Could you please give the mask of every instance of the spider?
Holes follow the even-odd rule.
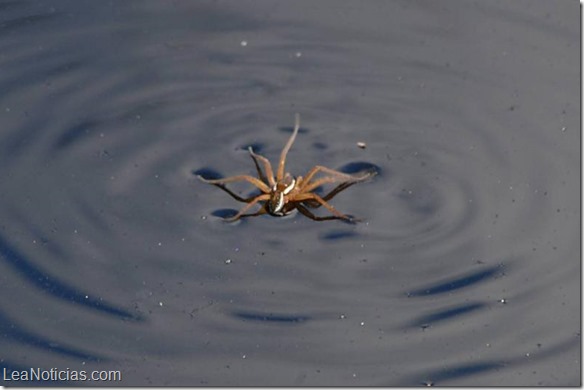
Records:
[[[334,196],[356,183],[361,182],[377,174],[374,170],[366,171],[356,175],[350,175],[319,165],[314,166],[305,176],[294,177],[289,173],[285,173],[286,157],[298,133],[300,126],[300,115],[295,114],[295,126],[292,134],[281,153],[275,177],[273,171],[272,166],[268,159],[254,152],[251,146],[247,148],[257,170],[258,178],[247,175],[240,175],[219,179],[206,179],[199,175],[196,176],[203,182],[215,185],[226,192],[238,201],[247,203],[237,214],[224,220],[228,222],[232,222],[244,217],[263,215],[267,213],[273,216],[285,216],[295,209],[307,217],[315,221],[336,220],[343,220],[350,223],[360,221],[352,217],[341,213],[328,203]],[[247,198],[243,198],[228,189],[225,184],[240,181],[245,181],[260,189],[261,194]],[[340,183],[324,197],[312,192],[322,185],[328,183]],[[317,208],[321,206],[325,207],[332,215],[322,217],[314,215],[308,208]],[[257,212],[250,214],[244,214],[259,202],[262,202],[262,206]],[[315,175],[321,172],[327,175],[314,180]],[[263,166],[264,172],[260,167],[260,162]]]

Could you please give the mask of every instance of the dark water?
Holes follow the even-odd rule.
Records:
[[[0,366],[10,372],[37,368],[64,371],[120,370],[122,382],[73,382],[77,385],[418,385],[580,385],[580,239],[579,6],[578,2],[508,1],[219,1],[23,1],[0,2],[0,221]],[[374,180],[351,187],[332,201],[339,210],[365,219],[364,223],[314,222],[299,214],[288,218],[260,217],[229,225],[219,219],[242,206],[219,189],[197,181],[193,173],[202,170],[227,176],[255,171],[245,148],[250,145],[274,161],[288,137],[296,111],[302,115],[302,129],[290,153],[288,168],[298,176],[317,164],[350,170],[370,164],[381,172]],[[251,192],[250,186],[235,185],[243,196]]]

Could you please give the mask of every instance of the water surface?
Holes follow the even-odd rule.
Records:
[[[121,370],[122,385],[291,386],[519,385],[580,386],[580,238],[579,7],[577,2],[517,1],[305,1],[250,1],[1,2],[0,6],[0,175],[0,365],[5,369]],[[317,164],[350,171],[363,166],[376,166],[380,175],[337,196],[332,202],[338,210],[365,219],[363,223],[315,222],[299,214],[284,218],[264,216],[229,225],[220,219],[242,206],[219,189],[197,181],[193,173],[203,170],[225,176],[255,173],[248,146],[274,161],[289,136],[296,111],[302,115],[302,129],[289,155],[288,170],[300,176]],[[243,196],[254,192],[249,185],[232,186]],[[83,382],[86,386],[121,383]]]

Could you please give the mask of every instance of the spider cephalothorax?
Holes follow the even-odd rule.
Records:
[[[294,131],[281,153],[277,171],[275,177],[270,162],[264,157],[255,153],[251,147],[248,148],[257,170],[258,178],[247,175],[239,175],[221,179],[209,180],[199,175],[199,179],[207,183],[215,185],[228,193],[237,200],[248,203],[234,216],[225,220],[234,221],[243,217],[260,215],[268,213],[274,216],[284,216],[296,208],[304,215],[314,220],[319,221],[337,219],[354,222],[353,218],[339,212],[327,202],[340,192],[354,184],[365,180],[375,175],[376,171],[368,171],[355,175],[351,175],[317,165],[310,170],[305,177],[300,176],[294,177],[285,171],[286,156],[296,137],[300,126],[299,114],[296,114]],[[249,198],[243,198],[228,189],[225,184],[237,181],[246,181],[258,188],[263,193]],[[326,195],[322,197],[312,191],[327,183],[340,183]],[[334,215],[322,217],[315,216],[308,208],[316,208],[323,206]],[[263,202],[262,206],[257,212],[250,214],[244,214],[258,202]],[[328,175],[314,180],[314,176],[321,172]],[[263,172],[260,166],[260,162],[263,166]]]

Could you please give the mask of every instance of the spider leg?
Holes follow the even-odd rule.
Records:
[[[231,196],[238,201],[248,203],[254,199],[257,195],[246,198],[244,198],[235,193],[224,185],[222,184],[212,184],[226,192]]]
[[[267,213],[268,212],[266,207],[265,205],[256,212],[252,214],[245,214],[240,216],[240,218],[256,216],[262,215]]]
[[[330,216],[320,217],[316,216],[302,205],[298,204],[296,207],[303,215],[315,221],[319,221],[334,220],[339,219],[344,220],[346,219],[342,218],[332,215],[334,216]]]
[[[269,183],[270,186],[274,186],[275,182],[271,165],[268,159],[258,154],[254,153],[251,145],[248,149],[251,156],[254,162],[259,176],[262,181]],[[259,166],[258,160],[262,162],[265,172],[265,176]]]
[[[284,176],[285,166],[285,162],[287,154],[293,143],[296,137],[299,130],[300,124],[300,117],[298,113],[295,116],[295,126],[292,135],[283,149],[281,153],[278,168],[276,177],[276,181],[282,180]]]
[[[206,183],[218,185],[239,181],[246,181],[255,186],[265,193],[269,193],[270,189],[265,183],[258,179],[247,175],[241,175],[220,179],[208,180],[203,178],[201,175],[196,176],[202,181]]]
[[[313,193],[305,193],[301,194],[298,194],[293,201],[297,202],[309,200],[314,200],[319,203],[323,206],[339,219],[342,219],[347,221],[354,222],[355,219],[341,213],[328,203],[324,200],[318,195]]]
[[[260,201],[264,201],[269,199],[271,195],[267,194],[262,194],[257,196],[242,208],[235,216],[223,219],[227,222],[232,222],[237,220],[241,218],[242,217],[256,215],[260,215],[262,210],[261,210],[257,213],[256,214],[244,215],[246,211],[247,211],[256,204]],[[265,207],[261,208],[264,209]]]
[[[305,192],[309,192],[321,185],[327,183],[332,183],[340,181],[349,182],[357,182],[362,181],[376,174],[376,172],[372,171],[366,172],[359,176],[346,174],[323,166],[317,165],[310,170],[305,177],[301,188]],[[324,177],[315,181],[311,184],[310,181],[318,172],[323,172],[328,174],[331,176]]]
[[[322,197],[323,201],[328,201],[330,200],[339,193],[344,190],[357,183],[357,181],[352,181],[354,182],[345,182],[338,185],[332,190],[329,193]],[[312,200],[308,200],[310,201],[305,201],[304,204],[312,208],[317,208],[321,206],[321,204],[316,201]]]

